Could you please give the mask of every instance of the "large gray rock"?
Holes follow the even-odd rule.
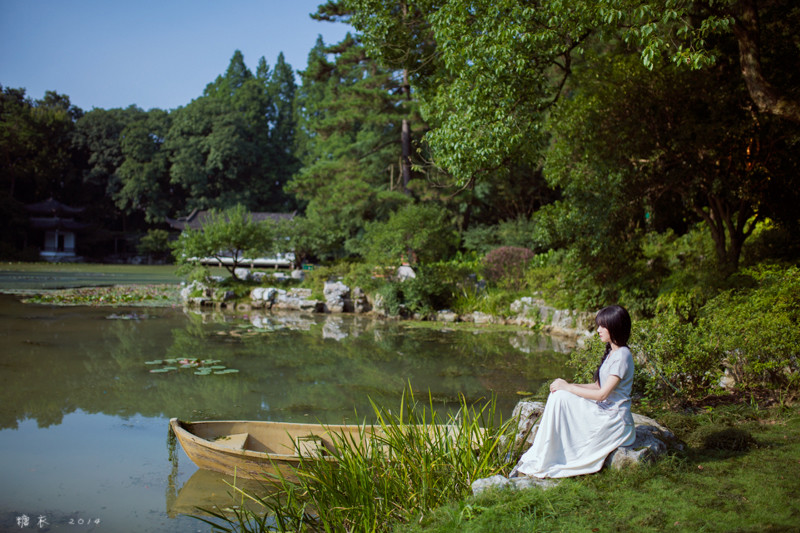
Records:
[[[616,469],[622,469],[636,466],[648,462],[652,462],[665,454],[668,450],[667,443],[661,440],[656,436],[661,432],[653,426],[645,425],[636,426],[636,440],[631,446],[623,446],[612,452],[606,459],[604,466]]]
[[[272,287],[259,287],[252,290],[250,294],[251,305],[255,308],[271,308],[275,300],[278,290]]]
[[[252,279],[252,275],[250,269],[246,268],[239,267],[234,269],[234,273],[235,277],[241,280],[246,281]]]
[[[281,310],[320,312],[324,309],[324,304],[320,301],[311,299],[311,289],[295,288],[287,290],[276,289],[276,293],[272,307],[272,309]]]
[[[459,318],[458,314],[452,311],[448,310],[444,310],[436,313],[436,320],[443,322],[453,323],[458,322]]]
[[[345,311],[348,306],[350,306],[350,288],[339,280],[335,282],[325,282],[323,292],[325,299],[325,306],[329,312],[340,313]]]
[[[539,420],[544,410],[545,405],[543,402],[521,401],[515,406],[511,417],[517,421],[517,431],[514,438],[513,453],[518,454],[522,453],[528,449],[533,443],[538,427]]]
[[[416,278],[416,274],[414,270],[410,266],[406,265],[401,265],[403,266],[398,267],[395,274],[397,280],[402,282],[408,279]]]

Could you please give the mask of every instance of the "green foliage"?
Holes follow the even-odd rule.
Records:
[[[506,246],[528,248],[533,249],[537,243],[534,239],[534,220],[522,216],[509,220],[505,220],[493,225],[479,225],[471,228],[463,234],[463,246],[468,250],[486,254],[496,248]]]
[[[376,264],[396,264],[403,261],[413,264],[428,263],[445,259],[450,255],[455,247],[456,236],[449,223],[448,213],[442,208],[435,205],[423,204],[409,204],[392,213],[387,221],[375,221],[366,224],[363,237],[348,245],[352,250],[357,251],[369,262]]]
[[[705,301],[694,310],[695,321],[686,321],[685,306],[665,306],[652,318],[634,320],[630,346],[636,357],[635,389],[650,399],[672,398],[691,399],[701,397],[720,388],[720,380],[725,376],[733,378],[738,388],[748,390],[763,387],[781,390],[796,390],[799,383],[797,377],[800,364],[797,357],[800,341],[800,273],[796,267],[762,265],[743,271],[736,281],[736,288],[728,289]],[[594,339],[571,355],[571,364],[576,370],[576,380],[587,379],[597,365],[602,351],[599,341]]]
[[[740,386],[749,387],[763,385],[770,386],[797,387],[798,381],[800,342],[800,269],[796,266],[787,267],[768,265],[761,265],[742,271],[739,288],[727,290],[710,301],[703,309],[699,325],[709,350],[713,350],[717,357],[726,362]]]
[[[483,261],[484,273],[485,278],[491,283],[518,290],[523,288],[525,281],[525,273],[529,263],[534,258],[534,253],[530,250],[526,248],[508,246],[495,249],[491,251],[485,256]]]
[[[236,279],[235,271],[247,257],[256,257],[273,251],[275,244],[275,232],[274,223],[270,220],[255,222],[242,204],[223,211],[212,210],[200,229],[184,231],[173,244],[175,256],[178,264],[190,268],[198,265],[203,258],[212,257],[221,262],[223,258],[231,259],[231,264],[224,264],[232,277]]]
[[[166,230],[158,229],[151,229],[141,238],[137,250],[142,254],[154,256],[158,258],[166,257],[170,253],[171,249],[169,238],[169,234]]]

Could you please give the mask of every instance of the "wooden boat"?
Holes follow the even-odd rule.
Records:
[[[266,474],[280,469],[285,474],[291,474],[291,469],[285,465],[295,465],[304,457],[333,461],[334,441],[339,442],[343,436],[350,442],[366,444],[372,430],[371,426],[351,425],[331,425],[258,421],[224,421],[184,422],[172,417],[170,426],[187,455],[198,467],[241,478],[262,479]]]

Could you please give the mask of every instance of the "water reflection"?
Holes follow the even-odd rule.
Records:
[[[188,313],[178,309],[153,309],[130,320],[124,311],[85,307],[67,308],[25,306],[6,296],[0,298],[0,312],[5,348],[0,360],[4,370],[0,379],[0,428],[14,428],[19,420],[33,417],[42,428],[59,423],[65,414],[77,410],[123,416],[176,417],[193,419],[234,418],[301,420],[307,417],[331,423],[371,414],[368,398],[387,406],[395,405],[404,386],[410,381],[416,391],[429,391],[443,406],[456,401],[460,393],[473,401],[497,393],[502,410],[509,410],[516,401],[516,390],[535,390],[542,382],[564,373],[564,356],[553,340],[525,332],[481,332],[439,328],[412,328],[400,322],[384,322],[355,317],[290,314],[253,314],[246,316]],[[145,361],[166,358],[220,359],[222,365],[240,370],[239,374],[199,376],[183,369],[165,374],[150,373]]]

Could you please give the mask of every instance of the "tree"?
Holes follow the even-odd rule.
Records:
[[[457,237],[450,220],[450,214],[440,206],[429,204],[409,204],[396,211],[385,221],[376,221],[367,223],[363,237],[351,245],[369,261],[375,264],[395,264],[403,259],[411,264],[432,262],[446,258],[457,246]]]
[[[234,279],[238,279],[235,270],[244,264],[244,259],[256,257],[273,251],[275,242],[275,224],[270,220],[259,222],[254,221],[245,207],[240,204],[223,211],[213,210],[203,223],[201,229],[184,231],[174,245],[176,262],[180,265],[198,265],[203,258],[213,257],[228,270]]]
[[[618,0],[564,2],[523,2],[519,0],[457,0],[436,5],[423,2],[385,2],[378,0],[352,0],[362,9],[354,20],[365,34],[365,41],[379,49],[381,43],[388,43],[381,55],[388,57],[402,49],[404,15],[397,12],[399,5],[421,6],[421,16],[434,36],[441,71],[433,87],[422,95],[425,119],[438,126],[427,137],[437,162],[463,184],[504,167],[510,162],[534,156],[548,140],[541,127],[550,108],[561,98],[576,59],[591,41],[609,43],[620,40],[635,48],[648,69],[664,61],[692,69],[707,68],[724,57],[737,59],[750,97],[763,112],[795,121],[799,121],[797,88],[800,57],[796,46],[788,45],[800,20],[800,8],[787,0],[739,0],[675,2],[668,0],[649,0],[633,2]],[[738,46],[730,50],[719,44],[733,37]],[[427,28],[422,22],[415,27]]]
[[[344,244],[347,240],[357,238],[366,221],[386,218],[393,209],[409,200],[393,180],[398,154],[400,116],[396,110],[397,97],[394,93],[397,83],[388,72],[367,57],[363,47],[350,34],[340,43],[327,48],[320,38],[310,53],[308,67],[301,73],[302,85],[298,90],[298,153],[303,167],[292,178],[286,189],[306,204],[306,216],[328,228],[332,240],[324,252],[339,255],[345,253]]]
[[[28,203],[51,197],[64,200],[75,198],[81,187],[80,171],[72,149],[72,137],[75,127],[75,122],[84,112],[72,105],[68,97],[48,90],[43,99],[34,101],[25,96],[25,89],[0,88],[0,147],[2,151],[2,171],[3,189],[9,196],[23,203]]]
[[[547,156],[546,170],[550,183],[563,189],[565,198],[584,218],[597,209],[588,204],[603,206],[592,223],[591,240],[613,240],[616,249],[625,230],[632,238],[638,230],[685,230],[687,221],[702,220],[707,226],[716,245],[718,263],[724,272],[736,271],[743,244],[760,218],[781,216],[780,203],[774,200],[779,190],[792,205],[797,199],[797,181],[791,170],[800,162],[795,155],[799,130],[774,118],[755,115],[750,108],[747,92],[732,65],[719,62],[715,67],[692,72],[667,66],[650,72],[638,64],[635,56],[622,52],[592,59],[590,69],[576,75],[576,87],[570,99],[561,103],[550,122],[554,138]],[[617,217],[621,225],[608,232],[602,231]],[[587,244],[589,249],[603,248],[597,243]]]
[[[186,208],[224,208],[240,203],[252,209],[282,211],[290,207],[290,202],[283,190],[288,163],[286,155],[292,149],[276,142],[291,142],[291,139],[273,137],[278,117],[270,86],[278,75],[282,81],[292,68],[284,63],[270,75],[265,59],[261,58],[255,78],[246,67],[241,52],[236,51],[224,76],[220,76],[207,86],[203,96],[172,112],[172,125],[165,141],[165,147],[170,154],[171,183],[184,189],[189,197]],[[283,106],[282,112],[292,114]],[[284,132],[289,125],[280,126]]]
[[[115,173],[116,178],[109,187],[118,208],[127,213],[141,213],[148,223],[162,223],[166,217],[182,210],[186,202],[181,189],[170,184],[170,173],[169,154],[163,146],[171,126],[171,116],[165,111],[153,108],[125,127],[120,145],[124,160]]]

